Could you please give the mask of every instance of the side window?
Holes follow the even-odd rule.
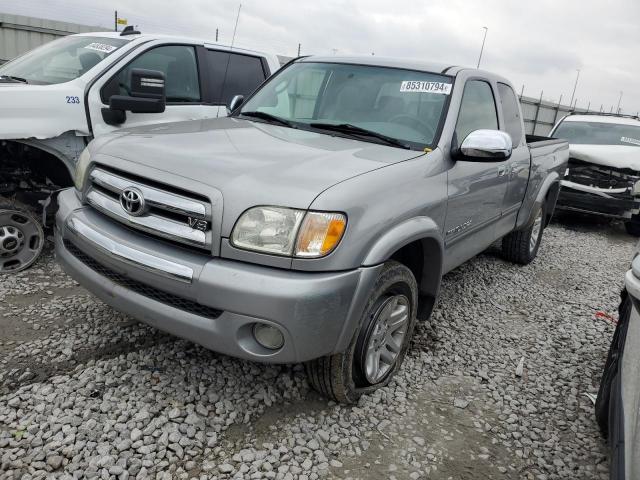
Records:
[[[195,51],[194,47],[174,45],[158,47],[144,53],[136,58],[114,76],[103,88],[101,92],[102,101],[107,104],[111,95],[130,95],[130,73],[132,69],[139,68],[160,71],[165,74],[166,101],[170,103],[189,103],[200,102],[201,98],[197,64]]]
[[[222,103],[227,105],[235,95],[243,95],[248,96],[265,80],[266,76],[260,58],[246,55],[231,53],[228,66],[222,94]]]
[[[512,88],[506,84],[498,83],[498,90],[501,102],[502,111],[504,119],[504,129],[511,137],[514,148],[518,147],[521,141],[522,135],[522,122],[517,98]]]
[[[227,52],[213,50],[209,50],[207,54],[208,58],[208,83],[212,96],[213,103],[218,104],[222,104],[222,92],[224,84],[224,80],[230,58],[230,54]]]
[[[462,143],[469,133],[479,129],[498,129],[498,120],[495,102],[491,87],[487,82],[479,80],[471,80],[466,83],[464,91],[457,123],[455,131],[458,144]]]

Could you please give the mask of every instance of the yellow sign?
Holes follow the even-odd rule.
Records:
[[[117,20],[117,24],[120,25],[128,25],[127,19],[122,18],[118,18]]]

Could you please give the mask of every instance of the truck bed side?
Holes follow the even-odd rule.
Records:
[[[549,221],[554,208],[560,186],[560,182],[567,164],[569,155],[569,145],[567,141],[553,138],[530,135],[526,135],[527,144],[530,150],[531,160],[531,166],[529,182],[518,217],[516,228],[521,228],[527,225],[531,221],[539,206],[548,198],[546,222]]]

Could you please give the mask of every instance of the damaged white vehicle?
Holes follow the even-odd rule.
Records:
[[[51,216],[56,191],[73,185],[76,161],[91,139],[118,129],[158,123],[226,116],[231,99],[237,95],[248,95],[280,66],[277,56],[212,44],[188,38],[143,34],[128,26],[123,32],[105,32],[71,35],[44,45],[0,66],[0,273],[15,272],[29,267],[37,258],[44,244],[44,229]]]
[[[633,116],[602,114],[572,114],[562,119],[551,133],[551,136],[568,140],[570,145],[570,157],[557,205],[558,209],[622,219],[628,232],[635,236],[640,236],[640,118]]]

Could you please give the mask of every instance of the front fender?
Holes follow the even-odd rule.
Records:
[[[382,235],[368,252],[363,262],[363,266],[371,266],[380,264],[388,260],[396,252],[407,245],[417,241],[422,242],[423,252],[423,270],[422,277],[419,281],[421,293],[435,298],[438,292],[442,275],[444,245],[440,229],[433,219],[426,217],[416,217],[400,223]]]

